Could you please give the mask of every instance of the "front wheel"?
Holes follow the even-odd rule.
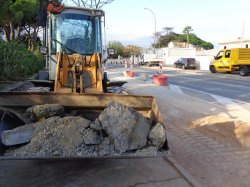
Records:
[[[240,75],[243,76],[247,76],[249,72],[248,71],[248,67],[244,66],[242,66],[239,71]]]
[[[212,73],[216,73],[216,71],[215,66],[210,66],[210,72]]]

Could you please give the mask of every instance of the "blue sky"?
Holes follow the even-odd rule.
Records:
[[[129,43],[141,45],[146,48],[150,43],[151,37],[154,30],[154,17],[149,11],[144,9],[145,7],[151,9],[155,14],[157,22],[157,31],[161,31],[165,26],[174,27],[174,31],[180,34],[185,26],[189,25],[193,28],[193,32],[203,39],[215,43],[235,40],[242,35],[243,22],[244,24],[244,39],[250,39],[250,0],[116,0],[110,4],[103,7],[106,13],[106,26],[107,40],[117,40],[129,44]]]

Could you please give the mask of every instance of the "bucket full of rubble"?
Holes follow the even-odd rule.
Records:
[[[131,107],[128,107],[118,102],[112,101],[107,106],[93,121],[74,112],[68,113],[64,107],[58,104],[53,104],[37,105],[27,108],[23,114],[26,122],[20,126],[13,129],[6,129],[1,132],[1,145],[6,148],[0,157],[5,158],[44,158],[53,157],[57,158],[72,157],[78,157],[82,158],[89,157],[101,157],[139,156],[161,156],[166,154],[167,146],[167,141],[166,132],[163,124],[146,117]]]

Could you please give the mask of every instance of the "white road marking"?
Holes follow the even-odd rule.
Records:
[[[170,90],[176,92],[180,94],[184,94],[180,87],[176,85],[170,84],[169,83]]]
[[[210,95],[220,103],[223,105],[234,105],[235,104],[231,99],[216,95],[210,94]]]
[[[241,101],[235,100],[228,98],[212,94],[211,94],[197,90],[192,89],[180,86],[170,84],[170,88],[171,90],[186,96],[190,96],[182,91],[182,88],[187,89],[194,91],[211,96],[213,98],[222,105],[220,106],[227,110],[226,111],[224,114],[235,119],[248,123],[250,126],[250,120],[249,115],[250,117],[250,111],[242,107],[241,104],[244,104],[248,105],[249,107],[249,103],[246,103]],[[197,98],[195,98],[204,102],[208,102],[210,104],[215,104],[202,99]],[[241,103],[240,104],[236,104],[239,103]],[[221,115],[223,114],[222,112]],[[191,95],[190,97],[192,97]]]
[[[246,112],[250,112],[249,111],[245,109],[238,104],[237,105],[234,101],[233,103],[233,100],[228,98],[216,95],[210,94],[210,95],[220,103],[225,106],[231,109],[242,111]]]
[[[215,95],[207,92],[206,92],[194,89],[182,86],[178,86],[181,90],[182,88],[185,89],[197,92],[202,94],[211,95],[209,96],[213,95]],[[236,102],[250,106],[250,103],[245,102],[240,100],[234,99],[230,99],[234,102]],[[215,96],[221,97],[223,96],[216,95]],[[173,85],[176,86],[178,85]]]

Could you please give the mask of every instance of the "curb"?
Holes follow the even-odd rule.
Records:
[[[196,187],[202,187],[201,184],[200,185],[189,172],[185,169],[175,160],[173,156],[168,155],[166,158],[167,158],[169,162],[173,165],[174,169],[175,167],[183,177],[184,178],[188,181],[186,182],[189,182],[191,186]]]

